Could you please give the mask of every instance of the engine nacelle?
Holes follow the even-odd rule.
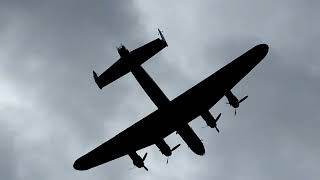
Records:
[[[168,144],[163,140],[162,140],[158,142],[157,141],[156,145],[159,149],[163,155],[167,156],[167,157],[172,155],[172,152]]]

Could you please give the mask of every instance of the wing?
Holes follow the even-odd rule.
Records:
[[[199,83],[188,90],[171,101],[170,100],[170,105],[175,108],[174,110],[176,114],[179,114],[179,118],[180,123],[188,123],[192,120],[211,108],[229,91],[242,79],[265,57],[268,51],[268,46],[265,44],[261,44],[256,46],[240,56],[211,75]]]
[[[161,139],[175,131],[171,127],[164,127],[159,119],[162,114],[164,114],[157,110],[131,126],[114,137],[108,141],[102,144],[88,153],[76,160],[73,166],[76,170],[87,170],[94,167],[121,157],[126,155],[131,152],[134,152],[141,149],[151,145],[155,143],[159,139]],[[163,128],[156,128],[161,126]]]
[[[165,40],[162,40],[158,38],[154,40],[130,52],[130,55],[133,60],[134,59],[136,65],[140,65],[142,64],[160,51],[167,46],[167,44]]]

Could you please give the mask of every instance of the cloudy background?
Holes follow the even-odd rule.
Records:
[[[315,180],[320,177],[319,165],[320,161],[320,116],[319,112],[320,68],[318,49],[320,27],[318,22],[320,3],[316,1],[256,1],[252,0],[234,1],[217,0],[211,1],[153,1],[137,0],[131,1],[47,0],[0,0],[0,177],[5,180],[49,180],[66,179],[70,180],[131,179],[171,179],[267,180],[272,179]],[[119,58],[115,47],[122,43],[132,50],[158,37],[156,29],[160,27],[163,31],[170,46],[143,65],[171,100],[255,45],[261,43],[269,43],[270,49],[266,59],[261,63],[232,90],[240,98],[248,94],[249,98],[240,106],[236,118],[224,97],[211,111],[215,116],[221,111],[222,116],[219,122],[220,133],[208,128],[202,129],[205,124],[199,117],[190,124],[203,140],[206,148],[206,156],[200,157],[192,153],[184,143],[174,154],[166,166],[166,160],[154,145],[137,152],[140,154],[149,153],[146,162],[149,172],[137,168],[129,170],[133,165],[128,156],[84,172],[74,170],[72,166],[75,159],[107,140],[156,109],[131,74],[127,75],[100,91],[92,79],[93,68],[100,74]],[[179,136],[172,134],[166,140],[172,146],[183,141]]]

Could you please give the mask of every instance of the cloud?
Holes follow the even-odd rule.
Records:
[[[255,45],[261,43],[268,43],[270,47],[269,53],[264,61],[258,66],[234,88],[233,92],[240,97],[248,94],[249,98],[241,105],[235,118],[229,107],[225,106],[225,97],[210,111],[214,114],[223,113],[219,125],[222,133],[218,134],[214,131],[209,130],[199,130],[204,121],[198,119],[192,122],[193,127],[204,140],[207,150],[206,157],[200,160],[188,155],[183,156],[190,162],[185,163],[181,160],[176,164],[188,164],[187,177],[201,179],[268,179],[272,178],[299,179],[303,178],[314,179],[319,176],[315,169],[318,159],[315,152],[320,146],[314,138],[320,136],[315,127],[319,127],[317,108],[319,83],[319,77],[316,69],[319,67],[315,49],[317,36],[314,32],[320,29],[315,22],[315,8],[320,5],[315,2],[282,1],[278,3],[270,2],[243,1],[239,2],[213,1],[202,3],[196,3],[189,1],[182,3],[174,3],[165,1],[155,4],[153,2],[146,6],[143,1],[138,1],[142,10],[149,20],[144,23],[151,29],[159,22],[165,26],[164,30],[175,30],[167,32],[169,47],[164,57],[168,62],[184,79],[172,84],[171,91],[183,92],[179,88],[186,85],[190,87]],[[163,83],[171,84],[172,80],[168,80]],[[170,3],[170,8],[165,7]]]
[[[92,79],[92,69],[101,72],[118,58],[115,48],[122,40],[132,44],[140,41],[136,39],[143,31],[139,24],[139,15],[135,10],[133,4],[125,1],[107,1],[95,3],[87,1],[33,1],[25,2],[9,1],[1,3],[6,23],[1,28],[1,76],[3,87],[10,96],[2,103],[3,111],[7,113],[9,118],[5,120],[16,133],[14,151],[8,151],[18,159],[14,161],[16,165],[9,168],[14,172],[20,175],[12,179],[85,179],[88,175],[79,173],[72,168],[74,160],[98,144],[111,137],[127,125],[122,124],[133,119],[121,119],[117,122],[112,121],[122,116],[115,116],[113,112],[121,111],[124,107],[126,112],[135,114],[136,110],[126,104],[125,100],[130,98],[132,81],[125,77],[114,85],[103,91],[99,91]],[[120,164],[116,165],[107,172],[101,169],[90,173],[91,178],[119,177],[121,180]],[[7,111],[8,102],[14,111]],[[133,33],[138,35],[133,37]]]
[[[162,1],[105,1],[93,2],[84,0],[50,1],[0,1],[0,91],[2,95],[0,99],[1,125],[1,175],[7,179],[137,179],[145,178],[154,179],[273,179],[315,179],[320,175],[316,170],[320,145],[315,137],[320,137],[316,129],[320,126],[317,104],[319,100],[319,68],[317,46],[319,28],[317,21],[319,5],[316,1],[301,2],[297,1],[266,2],[246,1],[237,2],[215,1],[186,1],[182,2]],[[135,122],[154,110],[154,106],[130,73],[101,91],[96,87],[91,74],[93,69],[100,73],[119,58],[115,47],[122,43],[131,50],[155,38],[158,26],[163,31],[170,46],[143,65],[171,100],[256,44],[264,42],[270,44],[270,51],[265,60],[234,88],[234,93],[240,97],[248,94],[249,98],[240,107],[236,117],[233,117],[233,110],[226,106],[223,99],[210,111],[215,115],[222,111],[222,116],[219,122],[221,133],[217,134],[214,130],[199,128],[205,123],[199,118],[190,124],[203,140],[207,150],[205,157],[195,156],[184,143],[170,159],[169,165],[165,165],[165,159],[154,146],[139,151],[139,155],[149,151],[146,164],[151,171],[147,173],[138,169],[126,170],[133,166],[128,156],[85,172],[75,171],[72,167],[74,160]],[[183,140],[178,136],[172,135],[166,138],[171,147]]]

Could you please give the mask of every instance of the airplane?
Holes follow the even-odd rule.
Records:
[[[197,117],[201,116],[209,126],[216,128],[216,123],[217,119],[213,118],[209,110],[224,96],[266,56],[269,48],[267,44],[260,44],[252,48],[199,83],[174,99],[170,101],[144,69],[141,65],[151,55],[165,45],[167,45],[160,30],[158,29],[162,42],[152,48],[146,50],[142,49],[140,51],[150,55],[139,55],[142,59],[136,59],[136,56],[127,51],[126,58],[121,58],[101,75],[97,76],[94,72],[94,79],[100,89],[127,73],[131,72],[153,102],[159,108],[104,143],[76,160],[73,165],[74,169],[79,170],[87,170],[126,155],[130,157],[136,167],[143,168],[148,171],[144,163],[147,153],[141,158],[136,151],[154,144],[159,148],[162,153],[168,157],[172,154],[172,151],[178,148],[180,144],[171,149],[169,145],[165,142],[164,138],[174,132],[180,135],[191,150],[196,154],[201,156],[205,154],[205,149],[201,140],[188,124],[190,122]],[[150,49],[153,53],[147,52]],[[130,61],[128,62],[118,62],[120,61]]]

